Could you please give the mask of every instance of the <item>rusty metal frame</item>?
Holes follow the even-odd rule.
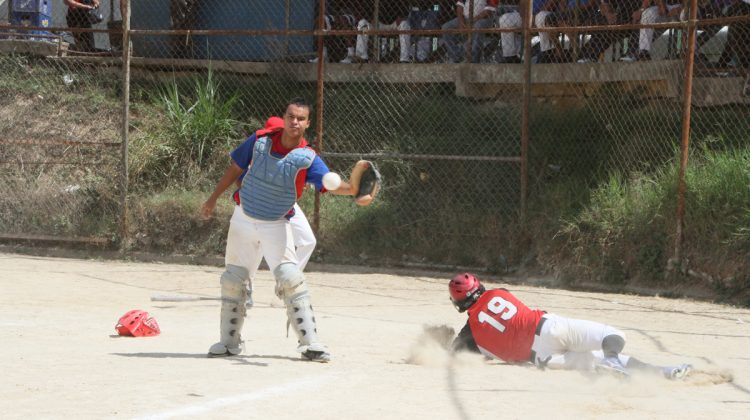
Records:
[[[683,243],[685,215],[685,196],[687,188],[685,176],[686,176],[690,142],[690,129],[692,98],[692,93],[694,70],[694,62],[697,26],[697,0],[690,0],[690,15],[687,23],[688,27],[688,35],[685,74],[682,126],[680,162],[678,178],[678,184],[676,218],[674,253],[671,263],[668,264],[668,269],[677,267],[682,265],[682,249]]]
[[[61,144],[87,146],[120,147],[121,153],[120,242],[123,250],[128,238],[127,210],[128,206],[128,129],[131,56],[129,42],[131,36],[150,35],[218,35],[251,36],[281,35],[288,36],[316,36],[317,54],[316,127],[315,146],[323,156],[350,158],[382,158],[424,160],[444,160],[485,161],[520,164],[520,197],[521,219],[525,219],[527,209],[529,160],[531,88],[531,37],[534,32],[565,32],[572,33],[606,31],[620,31],[644,28],[687,30],[688,38],[685,62],[685,73],[680,162],[674,250],[674,262],[682,260],[683,231],[686,208],[685,198],[686,186],[685,174],[688,162],[690,126],[696,31],[698,26],[750,21],[750,16],[739,16],[697,20],[697,0],[690,0],[690,16],[687,22],[674,22],[641,24],[534,28],[531,7],[524,15],[521,30],[495,28],[475,29],[470,25],[463,29],[447,30],[411,30],[407,31],[378,29],[377,18],[373,29],[363,32],[355,30],[326,30],[324,26],[325,2],[319,2],[317,29],[309,30],[285,30],[143,30],[130,28],[130,1],[122,0],[123,24],[121,29],[35,27],[12,25],[0,25],[0,31],[32,30],[107,33],[122,34],[124,47],[121,59],[122,67],[123,94],[121,142],[92,143],[66,140],[0,140],[1,144],[53,145]],[[324,130],[324,117],[325,61],[323,55],[324,38],[330,36],[349,36],[365,34],[375,37],[400,35],[406,33],[416,36],[433,36],[447,34],[499,34],[505,32],[522,32],[524,41],[523,97],[521,123],[520,156],[480,156],[385,153],[344,153],[326,152],[323,136]],[[0,233],[0,240],[27,240],[90,243],[100,244],[110,241],[103,238],[54,237],[37,235]],[[316,193],[313,220],[314,231],[318,231],[320,223],[320,196]],[[59,35],[49,37],[61,40]],[[17,37],[24,33],[13,32]],[[59,164],[67,162],[44,162]]]

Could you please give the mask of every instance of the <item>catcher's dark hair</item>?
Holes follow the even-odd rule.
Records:
[[[290,105],[294,105],[300,107],[305,107],[312,111],[312,106],[305,98],[301,97],[296,97],[289,100],[286,105],[284,112],[286,112],[286,110]]]

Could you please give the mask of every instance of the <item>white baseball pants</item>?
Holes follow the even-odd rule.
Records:
[[[364,60],[370,59],[368,51],[369,45],[369,35],[357,35],[355,48],[356,56]],[[405,62],[410,60],[411,36],[410,34],[399,34],[400,53],[399,57],[401,62]],[[398,24],[395,22],[388,24],[381,23],[378,25],[378,29],[387,30],[397,30],[395,29],[406,31],[411,29],[408,21],[404,20]],[[371,25],[366,19],[361,19],[357,25],[357,30],[362,31],[371,30]]]
[[[519,55],[520,53],[523,42],[523,37],[521,33],[512,32],[504,32],[500,34],[501,39],[502,57],[510,57]],[[512,29],[521,28],[522,24],[522,19],[519,12],[513,11],[515,12],[503,13],[498,19],[498,27],[504,29]]]
[[[304,271],[304,269],[311,257],[316,245],[316,239],[309,223],[305,215],[299,205],[295,203],[294,208],[295,214],[290,220],[292,230],[293,240],[298,260],[299,260],[298,265],[300,271]]]
[[[660,15],[658,6],[653,6],[646,9],[642,12],[640,23],[645,24],[662,23],[677,20],[677,17],[665,16]],[[652,46],[655,30],[652,28],[644,28],[639,30],[639,50],[650,51]],[[670,11],[677,7],[681,7],[681,5],[677,4],[675,5],[666,5],[667,9]]]
[[[554,34],[550,32],[539,32],[540,48],[542,52],[550,50],[553,48],[551,37]],[[545,21],[548,15],[552,14],[552,12],[546,11],[541,11],[534,16],[534,23],[537,28],[542,28],[546,27]]]
[[[264,257],[271,271],[284,262],[298,263],[293,240],[292,227],[290,222],[283,218],[275,221],[265,221],[252,218],[244,214],[241,206],[235,206],[234,212],[231,219],[228,233],[225,259],[225,263],[244,267],[248,270],[250,279],[254,278],[261,261]]]
[[[551,368],[587,370],[592,369],[595,361],[602,358],[602,342],[605,337],[611,335],[618,335],[625,339],[624,333],[617,329],[608,325],[592,321],[566,318],[552,314],[544,314],[545,320],[539,335],[535,336],[532,349],[536,354],[535,362],[548,360],[546,365]]]

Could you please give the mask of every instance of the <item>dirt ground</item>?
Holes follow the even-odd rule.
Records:
[[[711,419],[747,418],[750,407],[750,310],[693,301],[565,291],[523,286],[508,286],[530,306],[571,317],[602,321],[623,329],[629,337],[625,352],[655,364],[691,363],[695,372],[681,383],[643,374],[626,380],[568,371],[543,371],[527,366],[511,366],[466,353],[450,359],[438,344],[423,333],[424,325],[447,325],[459,330],[466,318],[448,303],[446,277],[375,274],[352,268],[308,272],[320,336],[332,351],[333,361],[323,365],[299,360],[294,337],[285,334],[285,312],[273,294],[273,281],[269,271],[261,271],[255,283],[256,306],[250,310],[243,334],[246,341],[246,353],[234,358],[206,358],[207,348],[218,339],[219,301],[211,300],[172,302],[151,301],[154,295],[218,297],[220,267],[49,258],[0,253],[0,334],[2,341],[0,408],[3,418],[121,418],[401,419],[566,418],[678,418]],[[118,318],[130,309],[143,309],[155,316],[163,332],[156,338],[119,338],[113,328]]]

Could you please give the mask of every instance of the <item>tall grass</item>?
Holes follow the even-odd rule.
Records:
[[[158,96],[138,94],[145,99],[134,104],[134,117],[131,124],[135,129],[130,145],[132,155],[129,163],[131,170],[131,183],[137,190],[148,191],[170,188],[187,188],[204,189],[212,185],[228,163],[227,153],[239,143],[250,129],[258,128],[256,121],[244,122],[237,116],[242,112],[244,105],[238,92],[224,88],[216,78],[213,71],[209,70],[205,76],[197,76],[187,81],[172,80],[169,84],[157,86]]]
[[[590,204],[577,215],[563,224],[556,239],[560,249],[556,259],[569,278],[592,280],[621,285],[635,283],[655,285],[664,284],[666,264],[673,252],[677,193],[678,158],[650,174],[638,173],[627,176],[620,173],[614,174],[592,192]],[[691,268],[711,272],[714,276],[736,278],[740,282],[750,282],[750,267],[744,262],[750,243],[750,148],[716,151],[703,148],[699,153],[692,153],[686,176],[687,183],[684,254],[691,261]],[[703,287],[715,287],[704,283]]]
[[[210,68],[205,79],[196,78],[194,82],[194,90],[186,94],[181,93],[177,83],[173,82],[164,89],[161,98],[167,118],[170,124],[167,128],[167,132],[170,136],[169,144],[173,150],[172,155],[180,157],[186,157],[200,168],[206,168],[209,156],[215,148],[228,148],[229,144],[239,136],[242,123],[233,117],[235,108],[242,104],[237,93],[233,94],[225,98],[220,95],[220,83],[215,80],[213,72]]]
[[[720,151],[706,150],[699,159],[699,164],[691,166],[686,175],[686,180],[688,187],[686,200],[689,204],[686,221],[690,227],[688,232],[691,240],[709,238],[729,251],[738,252],[750,250],[750,188],[750,148],[736,150]]]

